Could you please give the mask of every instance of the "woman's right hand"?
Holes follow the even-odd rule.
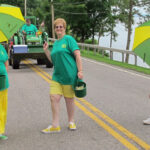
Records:
[[[46,41],[43,45],[44,52],[45,51],[47,51],[49,46],[47,42]]]
[[[79,79],[83,79],[83,72],[81,71],[79,71],[77,75]]]

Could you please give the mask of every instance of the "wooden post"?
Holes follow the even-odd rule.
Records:
[[[94,46],[94,55],[96,55],[96,46]]]
[[[110,59],[113,60],[113,51],[110,50]]]
[[[133,55],[135,56],[135,64],[137,67],[137,55]]]
[[[24,3],[24,14],[25,18],[27,14],[26,8],[27,4],[27,0],[25,0]]]
[[[104,57],[104,52],[105,52],[103,48],[102,50],[102,57]]]
[[[97,51],[99,55],[100,53],[100,48],[98,46],[98,51]]]
[[[124,53],[122,51],[122,61],[124,64]]]
[[[55,38],[54,25],[54,13],[53,0],[51,0],[51,8],[52,20],[52,38],[56,39]]]
[[[87,50],[89,54],[89,46],[87,46]]]

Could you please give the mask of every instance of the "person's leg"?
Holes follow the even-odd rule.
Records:
[[[7,117],[7,104],[8,94],[8,90],[3,90],[5,91],[0,91],[0,139],[7,139],[7,136],[2,135],[5,133],[5,128]]]
[[[65,97],[66,104],[68,116],[68,120],[69,124],[68,128],[71,130],[76,130],[76,125],[74,121],[75,107],[74,98],[69,98]]]
[[[66,104],[67,111],[68,115],[68,122],[74,122],[74,114],[75,110],[74,97],[74,92],[72,86],[73,85],[62,85],[62,89]]]
[[[61,95],[50,95],[51,106],[52,112],[52,126],[54,127],[58,127],[59,125],[59,117],[60,107],[60,103]]]
[[[74,122],[74,117],[75,109],[74,98],[69,98],[65,97],[66,106],[67,110],[68,118],[68,122]]]
[[[4,91],[0,91],[0,134],[3,134],[4,132],[4,127],[5,129],[4,124],[4,113],[6,113],[2,111],[4,111],[3,108],[3,104],[4,98],[3,94],[4,96]]]
[[[59,122],[59,118],[60,106],[60,100],[62,96],[62,90],[61,86],[58,82],[52,81],[50,88],[50,99],[51,103],[52,117],[52,124],[47,127],[47,128],[41,131],[44,133],[49,133],[56,132],[60,132],[61,128],[60,130]]]
[[[70,130],[76,130],[76,126],[74,122],[75,107],[74,98],[75,95],[73,89],[71,85],[63,85],[63,94],[65,99],[67,111],[68,117],[69,126],[68,126]]]

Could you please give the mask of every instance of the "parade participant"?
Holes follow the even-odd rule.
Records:
[[[7,107],[8,91],[9,84],[8,79],[8,73],[7,75],[8,67],[8,56],[6,51],[4,47],[0,44],[0,78],[1,76],[0,84],[1,84],[0,88],[1,86],[0,91],[0,139],[6,140],[8,138],[5,134],[4,136],[5,131],[5,127],[7,118]],[[3,88],[2,86],[2,82],[5,82],[5,86]],[[6,78],[2,78],[3,75]]]
[[[43,20],[42,23],[41,22],[38,32],[39,36],[40,35],[45,32],[45,24]]]
[[[37,36],[38,35],[37,32],[38,31],[35,25],[31,24],[31,20],[30,19],[26,19],[26,23],[22,28],[22,33],[26,35],[36,35]]]
[[[52,82],[50,86],[50,95],[52,114],[52,124],[42,131],[43,133],[60,132],[61,129],[59,123],[60,104],[60,100],[62,96],[64,97],[66,104],[67,111],[68,115],[68,128],[71,130],[76,130],[76,125],[74,119],[75,106],[74,101],[74,92],[72,87],[77,79],[77,77],[81,79],[83,78],[82,64],[81,60],[80,51],[76,41],[75,40],[72,36],[68,35],[67,36],[65,32],[66,30],[66,22],[63,18],[59,18],[54,21],[54,26],[55,32],[57,36],[57,40],[53,43],[53,48],[50,55],[50,53],[48,49],[48,43],[44,44],[43,48],[47,56],[50,61],[52,60],[53,66],[54,64],[54,69],[52,77]]]
[[[41,22],[39,30],[42,32],[46,31],[45,30],[45,24],[43,20],[42,23]]]

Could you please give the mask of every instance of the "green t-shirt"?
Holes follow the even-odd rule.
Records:
[[[8,60],[8,56],[6,51],[4,47],[0,44],[0,75],[5,75],[6,77],[6,87],[4,89],[0,89],[0,91],[7,89],[9,87],[8,76],[7,71],[5,66],[5,62]]]
[[[75,82],[77,78],[77,67],[75,57],[73,52],[76,50],[79,50],[77,43],[73,37],[69,35],[65,35],[62,39],[58,40],[55,41],[51,52],[51,56],[54,67],[54,71],[52,76],[52,80],[54,80],[64,85],[73,85]]]
[[[32,24],[31,23],[29,27],[26,23],[22,28],[22,31],[25,31],[27,35],[35,35],[37,31],[37,29],[35,25]]]

